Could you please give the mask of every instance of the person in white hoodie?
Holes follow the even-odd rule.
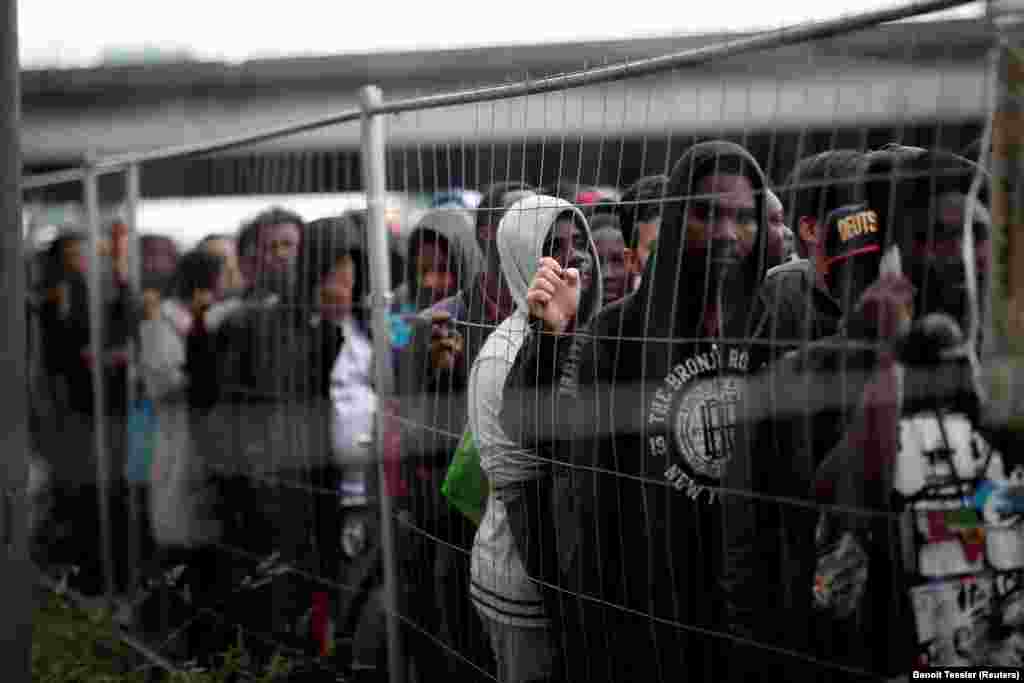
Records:
[[[216,510],[217,500],[212,482],[206,477],[194,446],[191,413],[189,402],[190,374],[186,364],[186,340],[193,323],[194,302],[220,303],[223,293],[224,260],[201,250],[193,250],[180,259],[167,287],[167,297],[161,301],[159,291],[152,290],[145,293],[145,318],[140,326],[139,367],[143,395],[152,401],[156,423],[153,444],[153,461],[145,504],[149,527],[156,550],[153,566],[147,568],[160,585],[156,574],[180,565],[186,569],[180,577],[180,585],[186,587],[196,605],[212,605],[229,589],[221,583],[222,573],[218,571],[215,546],[222,540],[222,525]],[[167,607],[159,591],[141,607],[143,628],[167,629]],[[200,652],[209,635],[205,626],[188,629],[185,640],[192,651]]]
[[[492,492],[473,544],[471,563],[471,598],[490,637],[500,683],[521,683],[548,679],[552,674],[555,651],[541,593],[528,577],[513,535],[513,527],[527,502],[522,485],[545,476],[544,462],[502,429],[500,418],[506,380],[522,344],[540,329],[531,322],[527,298],[528,289],[544,258],[556,259],[567,277],[581,280],[581,311],[595,312],[602,300],[602,280],[597,252],[583,213],[568,202],[551,196],[537,195],[520,200],[508,208],[498,228],[497,241],[503,272],[517,310],[491,333],[474,362],[470,375],[468,421]]]
[[[149,501],[154,537],[159,545],[165,547],[195,547],[219,540],[218,524],[208,516],[209,510],[193,509],[191,492],[195,489],[193,479],[197,469],[192,452],[190,423],[187,399],[188,377],[186,371],[186,340],[192,324],[192,303],[194,298],[208,297],[219,301],[222,290],[224,263],[219,257],[195,249],[182,258],[170,283],[170,296],[162,301],[150,294],[146,296],[146,319],[140,328],[140,370],[146,396],[154,402],[159,422],[154,445],[155,475]]]

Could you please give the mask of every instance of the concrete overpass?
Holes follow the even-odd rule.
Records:
[[[839,144],[879,144],[893,139],[961,148],[977,136],[986,94],[985,53],[993,41],[988,25],[982,20],[898,23],[825,41],[723,60],[709,66],[565,92],[401,115],[389,121],[391,185],[445,185],[450,178],[470,184],[514,174],[526,163],[536,182],[580,171],[586,180],[610,183],[660,169],[697,136],[728,135],[747,140],[776,176],[784,172],[799,150]],[[29,171],[77,164],[85,155],[133,152],[227,136],[355,107],[357,87],[376,82],[390,99],[575,70],[586,66],[649,57],[714,43],[737,36],[707,35],[537,46],[499,47],[244,62],[240,64],[201,63],[23,72],[23,154]],[[157,164],[145,168],[143,191],[147,195],[346,190],[358,187],[358,125],[349,124],[281,140],[216,159]]]

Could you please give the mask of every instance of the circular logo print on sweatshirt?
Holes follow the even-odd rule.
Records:
[[[736,376],[723,376],[698,381],[681,396],[675,412],[674,427],[675,446],[689,469],[700,477],[717,481],[721,479],[724,469],[735,447],[738,416],[743,390],[743,380]]]
[[[654,394],[648,408],[649,450],[653,456],[664,458],[664,477],[675,488],[695,500],[709,487],[718,486],[728,464],[735,451],[738,439],[737,429],[746,392],[746,372],[750,359],[746,352],[715,350],[691,357],[676,365],[663,381],[662,387]],[[715,500],[715,492],[709,491],[709,500]]]

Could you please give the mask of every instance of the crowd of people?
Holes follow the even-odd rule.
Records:
[[[386,665],[377,490],[394,500],[400,625],[409,680],[494,678],[502,683],[753,679],[858,680],[898,678],[921,666],[1024,665],[1024,529],[1020,515],[1024,464],[1013,433],[988,420],[978,368],[991,254],[988,175],[974,160],[941,150],[891,145],[874,151],[831,150],[800,160],[784,183],[774,188],[751,153],[731,142],[709,140],[690,147],[665,176],[644,177],[614,195],[564,182],[550,189],[513,181],[485,187],[478,205],[448,192],[417,220],[395,258],[388,344],[374,341],[366,212],[311,220],[277,208],[261,213],[233,235],[212,234],[184,256],[158,236],[141,241],[142,292],[129,285],[124,226],[112,226],[102,265],[87,262],[82,233],[65,232],[45,252],[31,305],[40,354],[32,390],[34,446],[54,472],[54,522],[40,545],[48,562],[76,565],[81,590],[100,591],[93,376],[104,380],[114,531],[118,553],[131,549],[138,563],[115,562],[117,590],[128,593],[172,568],[190,607],[326,657],[343,641],[349,676],[380,676]],[[103,358],[90,354],[87,272],[102,268]],[[453,501],[448,484],[476,469],[483,477],[477,508]],[[134,478],[142,400],[151,406],[150,466]],[[213,620],[190,630],[189,656],[211,656],[221,634]],[[390,348],[393,384],[378,387],[373,355]],[[385,417],[385,486],[379,490],[375,420]],[[128,527],[130,501],[142,501],[143,534]]]

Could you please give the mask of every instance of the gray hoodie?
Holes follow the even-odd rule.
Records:
[[[557,220],[566,214],[576,217],[586,231],[588,249],[593,265],[590,287],[582,293],[581,311],[594,311],[603,298],[597,251],[582,213],[570,203],[553,197],[539,195],[522,199],[510,207],[499,225],[496,239],[504,275],[517,308],[488,338],[474,362],[469,381],[469,426],[480,454],[481,465],[493,490],[474,542],[471,559],[471,596],[477,608],[490,619],[515,626],[540,628],[547,627],[544,604],[535,584],[529,580],[513,539],[506,506],[515,494],[512,485],[542,477],[546,471],[533,450],[524,448],[503,430],[500,419],[506,380],[521,347],[531,333],[526,297],[530,283],[536,274],[545,241]]]
[[[424,233],[433,233],[443,238],[447,245],[450,263],[456,277],[456,285],[451,293],[469,288],[482,269],[483,259],[475,237],[472,218],[467,211],[455,208],[441,208],[428,211],[419,220],[407,240],[408,244],[405,261],[405,281],[395,294],[395,304],[400,313],[409,309],[413,312],[418,312],[433,304],[429,297],[429,293],[420,289],[416,271],[416,250],[420,235]]]
[[[540,465],[532,457],[520,458],[514,453],[520,448],[503,430],[500,423],[501,399],[508,373],[530,331],[527,298],[529,287],[538,270],[544,244],[553,226],[559,218],[568,213],[576,216],[583,225],[587,225],[584,215],[570,203],[550,196],[536,195],[519,201],[509,208],[498,228],[497,241],[503,272],[510,292],[516,304],[516,310],[489,336],[474,363],[469,382],[469,424],[475,435],[486,471],[493,485],[498,486],[531,478]],[[601,303],[602,288],[596,247],[587,228],[587,238],[594,269],[591,287],[583,293],[585,300],[580,302],[581,318],[587,317],[582,311],[594,312]]]

